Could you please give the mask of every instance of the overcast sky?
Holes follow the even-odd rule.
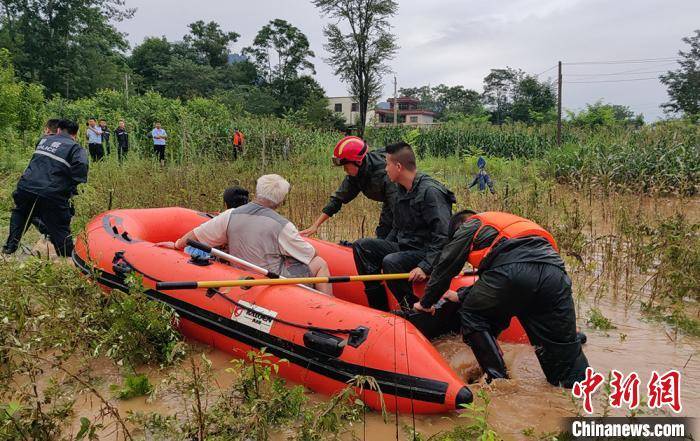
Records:
[[[481,91],[484,78],[491,68],[514,67],[536,75],[555,66],[558,59],[565,63],[670,58],[684,46],[681,39],[700,27],[700,0],[505,0],[499,1],[443,0],[412,1],[400,0],[398,14],[391,20],[400,46],[398,54],[390,63],[397,76],[399,87],[445,84],[460,85]],[[308,37],[315,54],[316,78],[330,96],[347,95],[347,88],[333,75],[330,67],[323,61],[326,55],[322,28],[328,19],[320,16],[309,0],[218,1],[214,0],[127,0],[127,6],[138,8],[134,18],[116,25],[125,34],[133,47],[147,36],[165,36],[170,40],[180,40],[187,30],[187,24],[197,20],[216,21],[227,31],[235,31],[242,36],[231,49],[235,52],[250,44],[258,30],[273,18],[285,19],[302,30]],[[618,64],[564,64],[563,107],[576,110],[599,99],[612,103],[627,105],[650,121],[661,115],[658,105],[667,99],[665,88],[656,78],[660,73],[677,65],[671,61]],[[389,77],[385,80],[384,99],[393,93],[393,79]],[[556,68],[542,74],[540,78],[556,78]]]

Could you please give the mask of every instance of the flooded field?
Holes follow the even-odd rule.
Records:
[[[592,366],[603,375],[614,369],[626,374],[637,372],[642,380],[642,397],[645,397],[645,386],[652,371],[664,372],[676,368],[682,375],[682,416],[697,416],[700,412],[700,339],[679,333],[664,323],[646,318],[640,311],[639,302],[642,296],[650,296],[648,278],[636,273],[627,274],[625,278],[613,277],[622,267],[619,262],[612,267],[604,261],[606,252],[603,246],[584,255],[584,265],[572,263],[570,270],[574,284],[579,326],[589,336],[584,350]],[[488,420],[500,437],[510,440],[529,439],[559,430],[561,418],[575,415],[581,411],[577,401],[573,401],[569,391],[553,387],[546,382],[532,348],[526,345],[502,344],[512,379],[497,381],[490,385],[479,383],[471,385],[473,392],[485,387],[491,400],[488,410]],[[379,413],[367,412],[362,422],[354,424],[352,432],[343,437],[376,440],[397,438],[410,439],[409,431],[415,424],[415,430],[426,437],[451,428],[466,421],[456,413],[436,416],[401,415],[397,424],[393,414],[385,422]],[[633,198],[616,201],[618,207],[627,203],[630,212],[642,213],[644,219],[682,209],[689,218],[697,222],[700,204],[698,199],[682,201],[671,199],[648,200]],[[478,367],[471,351],[457,335],[436,340],[435,345],[454,370],[464,378],[472,378]],[[138,398],[115,403],[121,414],[131,411],[156,412],[168,416],[184,410],[177,394],[171,394],[166,387],[152,399]],[[610,204],[600,204],[596,210],[594,201],[585,230],[589,239],[616,234],[616,213],[609,209]],[[202,346],[196,346],[211,360],[215,389],[224,390],[235,380],[235,373],[226,371],[230,366],[230,355]],[[595,330],[586,318],[594,307],[610,321],[611,329]],[[120,382],[120,372],[108,362],[95,375],[103,378],[105,385]],[[599,390],[594,407],[596,414],[626,415],[629,411],[605,409],[606,398]],[[76,403],[76,416],[93,414],[99,408],[93,399]],[[168,373],[156,369],[144,370],[155,385]],[[322,396],[309,393],[313,403],[328,399]],[[276,433],[272,439],[286,439],[286,433]]]

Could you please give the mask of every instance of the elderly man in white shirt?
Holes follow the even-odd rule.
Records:
[[[189,232],[175,242],[163,243],[158,245],[184,250],[188,239],[193,239],[215,247],[228,243],[228,253],[286,277],[328,277],[330,273],[326,261],[316,254],[314,247],[303,239],[293,223],[276,212],[276,208],[280,206],[289,192],[290,184],[278,174],[262,175],[257,181],[255,197],[253,201],[237,208],[227,210]],[[328,283],[317,283],[314,288],[332,296],[332,286]]]

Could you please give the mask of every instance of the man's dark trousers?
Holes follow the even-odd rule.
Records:
[[[35,216],[44,223],[45,232],[49,237],[59,256],[70,256],[73,250],[73,241],[71,236],[70,225],[72,214],[69,201],[58,201],[40,197],[32,193],[17,189],[13,194],[15,205],[11,213],[10,226],[10,232],[5,247],[6,251],[13,252],[18,248],[21,238]]]
[[[576,329],[575,311],[571,288],[571,281],[564,270],[554,265],[532,262],[506,264],[485,270],[464,299],[460,311],[462,332],[465,337],[475,332],[489,332],[495,337],[508,326],[513,315],[518,317],[535,349],[538,360],[547,379],[553,385],[570,388],[575,381],[579,381],[583,378],[588,362],[582,350]]]
[[[380,239],[364,238],[353,242],[353,254],[358,274],[403,273],[409,272],[417,266],[425,257],[425,250],[401,250],[398,243]],[[407,280],[396,280],[385,282],[400,305],[408,310],[417,300],[413,292],[412,286]],[[388,311],[388,303],[386,294],[381,282],[365,282],[365,292],[367,293],[369,305],[373,308]]]
[[[90,143],[88,146],[89,151],[90,155],[92,161],[96,161],[101,160],[104,156],[104,154],[103,145],[99,143]]]

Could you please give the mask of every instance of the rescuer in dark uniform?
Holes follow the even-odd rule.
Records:
[[[71,256],[73,245],[70,228],[70,222],[73,213],[70,204],[70,198],[77,193],[77,185],[87,181],[88,165],[87,152],[76,141],[78,126],[75,122],[62,120],[57,134],[45,137],[40,140],[26,170],[19,180],[13,198],[16,206],[12,211],[8,239],[2,249],[3,253],[10,254],[16,251],[30,219],[36,217],[43,223],[45,231],[59,256]]]
[[[369,151],[366,142],[357,136],[348,136],[339,141],[334,149],[333,164],[337,166],[343,166],[346,176],[336,191],[331,197],[329,203],[322,209],[322,213],[310,227],[300,232],[303,236],[310,236],[316,233],[319,227],[341,209],[343,204],[351,202],[361,192],[368,198],[375,201],[383,202],[379,223],[375,231],[377,238],[385,238],[391,230],[393,218],[392,209],[392,201],[397,190],[397,186],[388,179],[385,168],[386,164],[386,153],[384,149]]]
[[[432,273],[423,298],[414,305],[414,309],[431,313],[433,306],[443,294],[446,299],[461,302],[460,315],[463,339],[472,349],[489,382],[495,378],[507,378],[506,366],[495,338],[508,326],[513,316],[518,317],[535,349],[536,355],[548,382],[554,385],[569,388],[576,382],[583,379],[588,362],[582,350],[580,339],[577,335],[575,311],[570,282],[556,244],[550,233],[532,221],[508,213],[496,212],[476,213],[468,209],[453,216],[450,222],[450,239],[443,249]],[[448,291],[451,279],[459,273],[467,261],[478,270],[479,278],[471,288],[458,292]]]
[[[410,272],[409,281],[403,280],[387,281],[387,285],[401,306],[408,310],[416,300],[410,282],[425,280],[432,270],[432,263],[438,256],[447,238],[451,207],[455,200],[455,195],[441,183],[417,170],[415,155],[410,145],[404,142],[387,145],[386,173],[389,179],[396,184],[398,189],[393,207],[393,227],[391,233],[384,239],[363,238],[353,243],[354,260],[359,274],[399,273]],[[388,311],[387,295],[381,282],[365,282],[365,289],[370,307]]]

